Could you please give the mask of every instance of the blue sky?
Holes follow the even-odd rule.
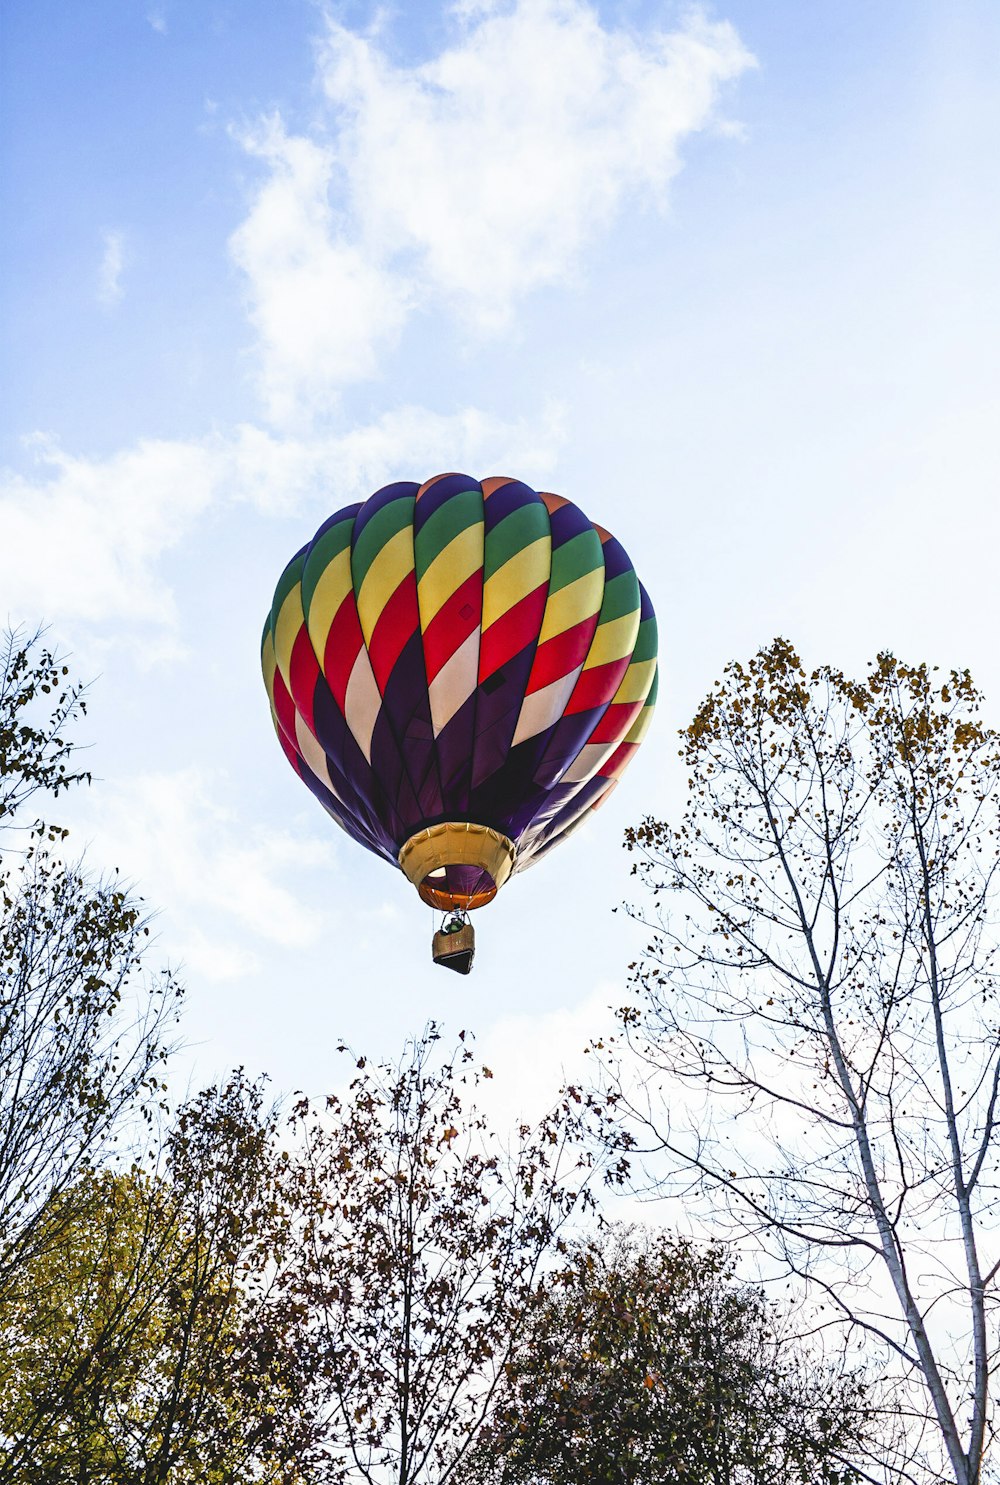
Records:
[[[95,686],[86,734],[99,783],[73,806],[76,841],[138,883],[158,910],[159,951],[186,968],[185,1073],[204,1078],[239,1061],[271,1072],[278,1088],[323,1088],[336,1038],[390,1053],[430,1015],[470,1027],[523,1090],[553,1083],[621,991],[638,939],[613,906],[629,893],[624,825],[679,798],[675,734],[725,661],[785,632],[811,660],[858,666],[878,649],[972,668],[1000,707],[996,628],[1000,209],[997,190],[1000,12],[993,3],[747,1],[711,8],[550,0],[390,7],[249,3],[36,0],[4,8],[0,115],[4,396],[0,424],[0,593],[12,620],[46,620]],[[573,498],[630,550],[661,618],[660,710],[641,756],[595,822],[478,916],[479,960],[468,982],[429,965],[430,917],[403,879],[338,836],[285,765],[272,735],[256,661],[260,624],[282,563],[332,510],[393,478],[423,478],[444,468],[515,475]]]

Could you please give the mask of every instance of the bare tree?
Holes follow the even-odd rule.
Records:
[[[1000,1256],[996,1217],[1000,1056],[996,970],[997,876],[1000,863],[1000,737],[979,720],[980,697],[968,673],[937,674],[883,654],[860,682],[826,666],[807,675],[790,645],[778,639],[746,665],[730,664],[682,737],[690,793],[679,827],[648,818],[626,838],[655,909],[640,915],[654,932],[646,954],[633,968],[638,1001],[622,1011],[625,1037],[640,1060],[642,1080],[612,1094],[629,1121],[624,1139],[668,1159],[657,1177],[669,1188],[701,1192],[712,1217],[761,1249],[824,1302],[826,1321],[884,1348],[903,1380],[918,1459],[889,1477],[979,1485],[997,1420],[990,1385],[998,1354],[994,1317]]]
[[[438,1035],[433,1026],[409,1047],[399,1063],[375,1066],[358,1057],[348,1095],[313,1112],[305,1102],[295,1112],[289,1207],[298,1214],[302,1256],[283,1277],[289,1304],[309,1312],[308,1341],[317,1399],[327,1399],[327,1426],[310,1458],[309,1480],[439,1485],[462,1481],[464,1465],[495,1403],[534,1285],[559,1246],[559,1230],[585,1196],[590,1169],[577,1144],[578,1122],[573,1093],[536,1129],[523,1125],[509,1153],[487,1130],[484,1119],[465,1103],[488,1068],[476,1068],[467,1046],[450,1063],[436,1056]]]

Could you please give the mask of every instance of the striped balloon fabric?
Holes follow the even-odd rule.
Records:
[[[291,765],[336,821],[358,842],[396,864],[417,835],[429,852],[436,827],[458,825],[504,844],[505,876],[534,862],[574,828],[612,790],[649,726],[656,693],[656,625],[653,609],[621,544],[567,500],[512,479],[445,474],[423,483],[396,482],[331,516],[282,572],[263,632],[262,664],[277,734]],[[423,897],[438,906],[476,907],[494,895],[499,880],[493,856],[456,848],[452,831]]]

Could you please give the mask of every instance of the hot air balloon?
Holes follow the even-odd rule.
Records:
[[[333,514],[283,569],[264,628],[261,662],[278,739],[294,770],[348,836],[402,870],[425,903],[449,916],[434,938],[434,959],[464,973],[471,968],[474,940],[468,913],[488,903],[511,876],[537,863],[611,793],[649,726],[656,695],[656,624],[652,607],[621,544],[568,500],[509,478],[474,479],[454,472],[418,483],[396,482]]]

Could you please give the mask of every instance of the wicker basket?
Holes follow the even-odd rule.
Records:
[[[471,923],[466,922],[456,931],[446,932],[442,930],[435,932],[432,944],[432,951],[434,962],[462,974],[468,974],[472,967],[475,948],[475,934]]]

